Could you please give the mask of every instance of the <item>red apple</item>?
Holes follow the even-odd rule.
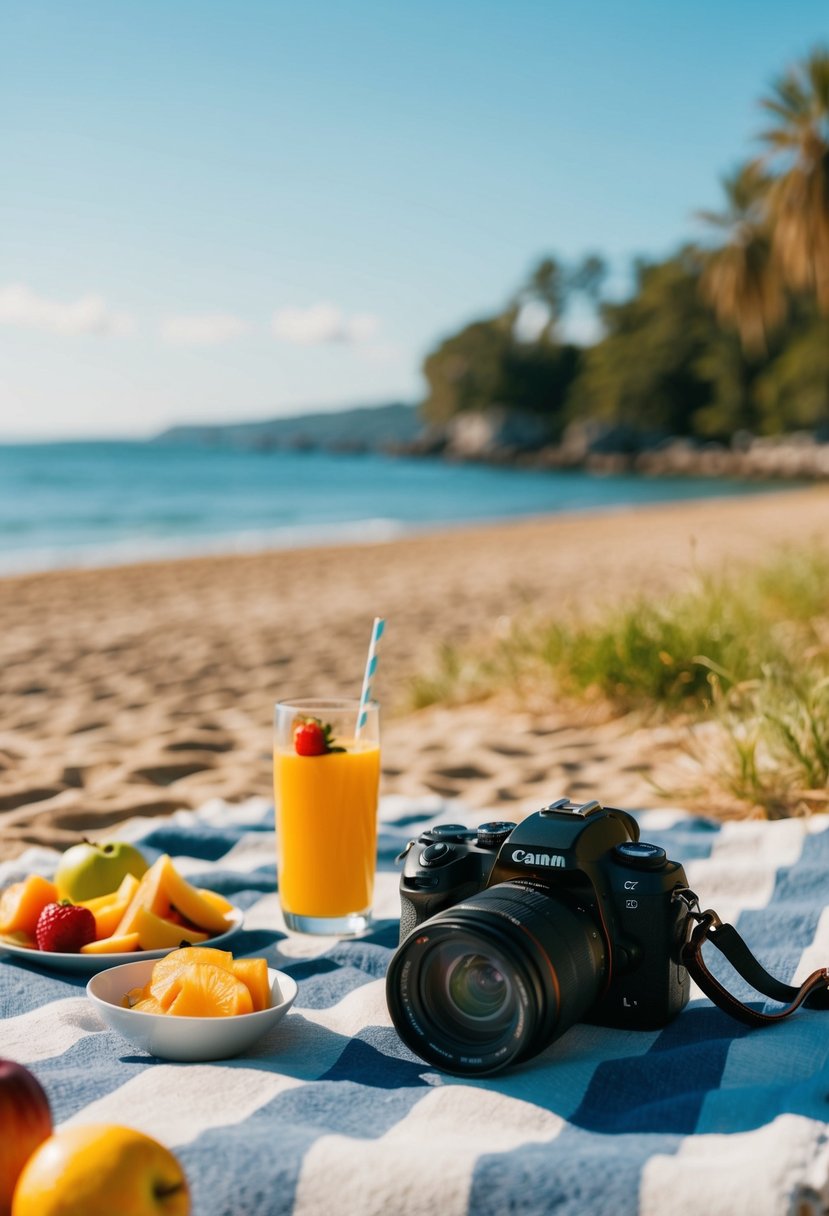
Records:
[[[25,1164],[38,1146],[52,1134],[52,1123],[50,1107],[45,1091],[31,1072],[23,1066],[13,1061],[0,1058],[0,1216],[10,1216],[13,1192],[18,1178]]]

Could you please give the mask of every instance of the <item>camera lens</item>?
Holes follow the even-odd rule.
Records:
[[[606,972],[605,944],[594,917],[568,897],[553,896],[515,881],[494,886],[426,921],[404,941],[392,959],[387,976],[387,998],[393,1022],[406,1044],[425,1060],[453,1073],[483,1075],[540,1052],[595,1004],[601,992]]]
[[[424,998],[443,1033],[451,1038],[470,1042],[488,1039],[505,1031],[514,1019],[517,1009],[514,986],[509,976],[509,962],[495,954],[475,952],[459,953],[455,945],[447,941],[438,944],[425,960],[420,981]]]
[[[481,955],[468,955],[451,963],[447,983],[447,988],[449,999],[462,1016],[474,1019],[491,1020],[504,1008],[512,987],[497,966]]]

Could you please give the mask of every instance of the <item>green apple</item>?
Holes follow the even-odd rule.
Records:
[[[127,873],[139,878],[149,869],[147,861],[139,849],[130,843],[118,841],[99,843],[86,840],[70,848],[61,856],[54,878],[59,898],[77,903],[115,892]]]

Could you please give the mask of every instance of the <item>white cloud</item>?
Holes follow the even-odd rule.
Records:
[[[162,323],[161,332],[163,339],[170,343],[181,345],[215,345],[231,341],[247,331],[248,325],[244,320],[231,314],[206,314],[202,315],[178,316],[169,317]]]
[[[272,321],[272,331],[279,340],[297,345],[319,345],[336,343],[359,344],[369,341],[379,329],[379,319],[371,314],[353,314],[348,316],[338,307],[329,303],[319,303],[306,308],[296,307],[286,307],[274,313]]]
[[[25,284],[9,284],[0,288],[0,325],[15,325],[52,333],[72,336],[90,334],[123,336],[132,332],[135,327],[134,319],[127,314],[114,311],[101,296],[93,294],[84,295],[71,302],[52,300],[39,295]]]

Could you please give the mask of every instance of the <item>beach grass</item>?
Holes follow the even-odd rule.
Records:
[[[771,818],[804,811],[829,809],[829,680],[825,654],[817,665],[797,671],[770,674],[734,689],[716,704],[713,720],[718,732],[703,751],[690,745],[710,783],[738,802],[760,809]]]
[[[826,786],[829,779],[829,552],[814,546],[781,553],[764,565],[727,574],[699,574],[689,587],[657,599],[641,595],[608,607],[590,619],[521,619],[484,645],[473,648],[443,647],[432,670],[412,682],[412,705],[419,707],[436,702],[452,704],[482,698],[509,689],[520,695],[525,692],[605,703],[612,713],[638,712],[663,719],[708,720],[718,726],[714,780],[729,797],[772,814],[791,813],[796,806],[827,804]]]

